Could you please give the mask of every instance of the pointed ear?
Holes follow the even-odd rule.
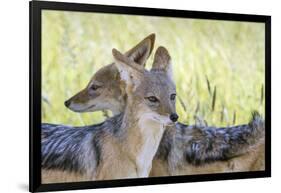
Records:
[[[127,89],[129,85],[130,88],[136,88],[140,83],[143,76],[144,69],[143,67],[138,65],[133,61],[129,58],[124,55],[117,50],[113,48],[112,53],[115,60],[115,64],[120,74],[120,76],[121,80],[125,82],[126,86]]]
[[[151,71],[152,70],[160,70],[166,72],[169,77],[173,80],[173,73],[172,69],[171,58],[169,54],[167,49],[164,47],[160,46],[156,51],[155,56],[154,54],[154,59],[152,67]]]
[[[151,53],[153,49],[155,41],[155,34],[151,34],[148,36],[139,43],[134,47],[125,53],[125,56],[129,57],[132,60],[136,63],[142,66],[145,66],[145,64]]]

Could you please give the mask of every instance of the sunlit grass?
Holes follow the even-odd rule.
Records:
[[[177,94],[185,104],[186,110],[177,99],[177,110],[181,121],[192,125],[197,120],[205,121],[210,125],[226,125],[246,123],[249,119],[251,112],[257,109],[263,116],[264,112],[264,49],[264,24],[258,23],[222,21],[157,17],[152,17],[72,12],[43,11],[42,18],[42,122],[59,123],[73,125],[82,125],[96,123],[105,119],[101,112],[80,114],[69,111],[64,105],[64,101],[86,86],[91,77],[99,68],[112,62],[113,58],[111,53],[112,47],[125,52],[145,37],[151,33],[156,33],[156,48],[161,45],[165,46],[169,51],[173,61],[174,74],[177,87]],[[150,68],[153,57],[149,57],[148,68]]]

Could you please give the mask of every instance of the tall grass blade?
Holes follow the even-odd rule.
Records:
[[[212,111],[216,110],[215,109],[216,101],[216,96],[217,88],[215,85],[214,90],[212,101]]]
[[[185,112],[187,112],[187,109],[185,104],[181,98],[180,96],[177,96],[181,105]]]
[[[195,112],[195,116],[200,110],[200,101],[198,101],[196,107]]]
[[[210,82],[207,75],[206,74],[206,79],[208,91],[211,96],[212,94],[212,92]]]
[[[264,85],[262,83],[261,89],[261,93],[260,104],[262,105],[263,104],[264,96]]]

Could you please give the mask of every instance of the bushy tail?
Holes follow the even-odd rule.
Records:
[[[264,119],[262,117],[257,111],[252,112],[252,117],[249,123],[240,129],[238,125],[237,131],[235,131],[235,127],[230,129],[230,134],[232,134],[229,142],[230,142],[231,145],[228,153],[230,157],[231,156],[236,156],[240,154],[242,154],[249,151],[251,146],[258,144],[259,144],[260,141],[264,139],[265,127]]]
[[[240,125],[229,127],[218,128],[214,127],[203,127],[199,128],[196,126],[191,129],[192,132],[188,135],[192,137],[185,143],[185,156],[187,161],[193,164],[199,165],[205,163],[221,160],[227,160],[245,153],[250,151],[253,146],[258,144],[262,141],[264,137],[265,127],[264,120],[258,112],[253,112],[251,120],[248,124]]]

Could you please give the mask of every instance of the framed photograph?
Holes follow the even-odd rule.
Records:
[[[271,177],[271,21],[271,16],[163,9],[97,5],[73,3],[30,1],[30,192],[115,187],[175,183],[221,180],[267,177]]]

